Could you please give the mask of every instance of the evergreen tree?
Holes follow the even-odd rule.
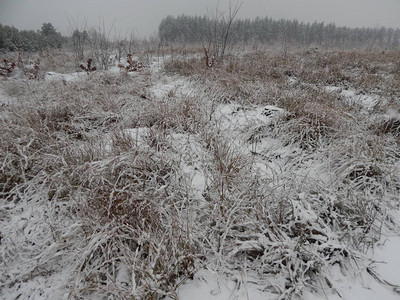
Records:
[[[362,47],[373,48],[373,47],[394,49],[400,46],[399,36],[400,34],[399,29],[385,28],[374,29],[368,28],[358,28],[338,27],[333,23],[325,24],[322,22],[305,23],[294,20],[274,20],[268,17],[262,18],[259,17],[253,20],[235,20],[232,25],[231,41],[235,43],[242,43],[247,44],[252,41],[263,43],[293,44],[295,46],[317,46],[347,48]],[[159,26],[159,37],[162,42],[167,43],[175,42],[184,43],[205,43],[206,40],[220,34],[220,29],[224,27],[224,19],[216,19],[205,17],[180,15],[179,17],[168,16],[162,20]]]
[[[63,43],[63,38],[61,34],[59,34],[51,23],[44,23],[41,28],[40,34],[42,38],[42,46],[45,48],[61,48],[61,47]]]

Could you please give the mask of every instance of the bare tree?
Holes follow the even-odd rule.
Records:
[[[222,38],[222,42],[221,57],[223,58],[225,54],[226,49],[228,45],[231,41],[232,33],[231,35],[233,22],[237,15],[239,11],[242,4],[242,3],[237,2],[233,7],[230,2],[229,6],[229,10],[227,18],[226,19],[224,15],[222,15],[223,20],[223,25],[224,29]]]
[[[113,45],[117,53],[116,52],[115,58],[119,64],[121,62],[121,58],[124,56],[126,56],[128,52],[127,51],[128,42],[126,38],[127,37],[121,37],[121,35],[118,31],[118,34],[115,30],[113,41]]]
[[[88,42],[88,38],[89,38],[87,30],[87,24],[86,20],[80,21],[79,18],[75,19],[71,18],[66,18],[68,19],[69,27],[71,33],[72,41],[71,45],[72,51],[74,55],[74,62],[77,69],[84,59],[85,55],[85,50],[87,50]]]
[[[133,29],[131,29],[129,36],[129,38],[127,46],[127,53],[132,54],[133,54],[134,48],[137,47],[136,37]]]
[[[229,6],[228,13],[220,12],[218,2],[214,9],[208,9],[208,23],[209,25],[206,40],[207,44],[205,45],[203,44],[207,67],[212,67],[215,61],[222,61],[226,53],[228,47],[231,41],[233,23],[241,7],[241,3],[237,2],[234,6],[230,1]]]
[[[107,31],[104,21],[100,21],[97,29],[95,28],[91,29],[89,33],[89,39],[91,47],[91,54],[93,58],[99,65],[100,63],[101,68],[107,70],[109,65],[110,57],[112,53],[112,43],[110,40],[111,33],[113,28],[114,21]]]

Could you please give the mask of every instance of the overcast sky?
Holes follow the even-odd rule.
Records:
[[[133,29],[136,35],[145,36],[157,33],[158,25],[162,18],[168,15],[188,14],[193,15],[205,15],[208,8],[215,6],[218,1],[222,11],[227,8],[228,0],[95,0],[0,0],[0,23],[4,25],[12,25],[19,29],[39,29],[44,22],[50,22],[62,33],[69,33],[71,29],[68,20],[72,23],[78,23],[82,25],[85,21],[90,26],[98,26],[99,21],[109,27],[113,24],[113,29],[123,36]],[[297,19],[304,22],[323,21],[327,23],[334,22],[339,26],[362,27],[378,27],[383,26],[400,28],[400,0],[243,0],[239,14],[241,18],[269,17],[276,18]]]

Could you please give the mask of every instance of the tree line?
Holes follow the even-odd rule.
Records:
[[[53,48],[60,48],[67,42],[67,38],[61,35],[54,27],[51,23],[44,23],[41,28],[41,30],[33,31],[35,30],[19,30],[12,26],[4,25],[0,24],[0,52],[15,51],[27,51],[31,52],[40,51]]]
[[[236,19],[232,24],[230,38],[231,43],[240,43],[247,44],[256,42],[266,44],[277,44],[281,43],[297,46],[313,46],[345,48],[358,48],[363,47],[387,49],[395,49],[400,47],[400,29],[382,27],[378,28],[351,28],[343,26],[337,26],[333,23],[326,24],[322,22],[304,23],[297,20],[287,20],[283,19],[277,20],[267,17],[263,18],[249,19]],[[193,16],[181,15],[179,16],[168,16],[162,20],[159,26],[159,39],[165,43],[200,43],[205,44],[211,33],[219,28],[225,26],[223,19],[217,21],[207,16]]]
[[[322,22],[304,23],[296,20],[274,19],[266,17],[253,19],[235,19],[230,26],[229,37],[225,42],[247,45],[253,43],[290,45],[302,47],[317,46],[329,48],[335,47],[344,49],[365,47],[369,48],[392,49],[400,48],[400,29],[382,27],[370,28],[351,28],[343,26],[337,26],[333,23],[326,24]],[[12,26],[0,24],[0,52],[15,51],[27,51],[32,52],[55,48],[60,48],[68,43],[83,55],[83,45],[92,40],[99,41],[100,47],[109,42],[109,37],[102,33],[101,38],[93,38],[94,34],[99,34],[98,30],[87,31],[75,29],[70,37],[64,36],[58,32],[51,23],[44,23],[40,30],[19,30]],[[161,43],[206,44],[217,34],[223,35],[227,27],[227,18],[215,18],[208,16],[193,16],[181,15],[179,16],[167,16],[160,22],[158,36]]]

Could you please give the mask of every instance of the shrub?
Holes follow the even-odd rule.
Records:
[[[143,63],[140,62],[132,59],[132,54],[128,53],[127,56],[127,63],[125,66],[121,64],[118,64],[118,66],[121,70],[123,69],[127,71],[128,72],[134,72],[142,70],[144,67]]]
[[[81,63],[79,67],[83,70],[89,74],[92,72],[96,71],[97,70],[95,66],[92,66],[93,59],[91,58],[90,57],[87,61],[86,67],[82,64]]]
[[[11,74],[14,70],[16,66],[16,64],[15,62],[11,62],[6,59],[3,59],[3,65],[0,65],[0,75],[5,76],[7,76]]]

